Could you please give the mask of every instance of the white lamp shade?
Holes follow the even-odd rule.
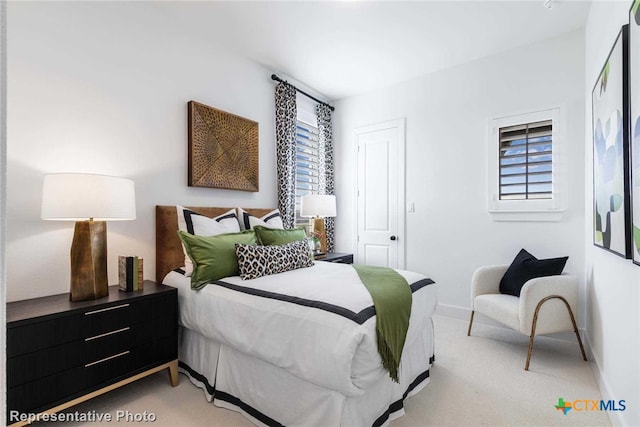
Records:
[[[334,195],[307,195],[301,197],[301,211],[300,215],[304,217],[311,217],[315,216],[322,217],[336,217],[336,199]]]
[[[136,218],[134,181],[128,179],[102,175],[74,173],[45,174],[43,188],[41,218],[47,220],[60,220],[81,221],[91,219],[99,221],[114,220],[132,220]]]

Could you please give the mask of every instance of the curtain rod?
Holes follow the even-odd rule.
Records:
[[[283,80],[275,74],[271,74],[271,79],[279,82],[285,83],[290,85],[298,92],[310,98],[319,103],[329,107],[331,111],[335,111],[335,107],[327,103],[322,101],[311,95],[305,92],[284,80]]]

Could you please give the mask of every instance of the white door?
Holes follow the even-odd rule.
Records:
[[[358,153],[357,203],[358,239],[357,262],[363,264],[396,268],[404,268],[404,125],[404,118],[392,121],[376,124],[356,129],[356,138]]]

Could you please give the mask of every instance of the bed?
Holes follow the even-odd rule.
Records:
[[[177,232],[176,206],[156,206],[156,280],[179,289],[179,369],[197,386],[203,389],[206,399],[218,406],[239,412],[258,425],[380,426],[404,414],[404,400],[423,389],[429,381],[430,369],[434,360],[433,328],[431,317],[436,305],[436,290],[433,281],[417,273],[398,270],[410,286],[412,294],[411,315],[397,382],[392,381],[382,366],[375,339],[375,311],[370,297],[350,265],[316,261],[314,266],[244,281],[237,277],[226,277],[197,291],[191,289],[183,270],[184,254]],[[222,214],[230,208],[195,207],[189,208],[210,218]],[[272,209],[244,209],[250,214],[260,218]]]

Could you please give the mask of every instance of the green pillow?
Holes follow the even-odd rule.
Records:
[[[297,241],[304,240],[306,237],[306,231],[304,227],[300,227],[291,229],[275,229],[262,226],[254,226],[253,229],[255,232],[259,244],[264,245],[281,245]]]
[[[256,245],[256,238],[255,233],[251,230],[238,233],[230,233],[213,236],[199,236],[178,230],[178,235],[183,243],[188,256],[190,257],[194,265],[193,272],[191,278],[191,285],[192,289],[200,289],[212,281],[226,277],[239,275],[239,271],[235,249],[235,244]]]

